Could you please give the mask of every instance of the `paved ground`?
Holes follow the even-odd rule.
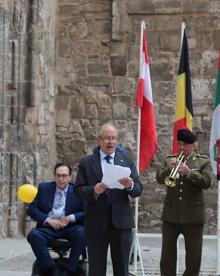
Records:
[[[35,258],[28,243],[27,243],[25,239],[5,239],[0,241],[0,276],[31,276],[31,272],[32,264]],[[140,261],[137,264],[137,271],[136,275],[149,276],[154,276],[159,275],[159,260],[160,256],[161,240],[160,235],[144,235],[139,234],[139,243],[141,247],[141,255],[143,262],[144,273],[142,270]],[[215,237],[211,236],[205,236],[204,241],[203,252],[203,256],[201,270],[201,276],[216,276],[217,256],[217,243]],[[179,266],[179,274],[177,275],[182,275],[184,268],[184,248],[183,241],[184,240],[180,239],[179,254],[178,262]],[[108,266],[108,276],[112,276],[110,259],[109,257]],[[134,267],[130,266],[131,276]]]

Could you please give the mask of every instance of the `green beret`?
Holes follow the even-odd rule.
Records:
[[[177,132],[177,139],[178,141],[182,141],[189,144],[193,144],[196,140],[196,136],[189,130],[187,129],[179,129]]]

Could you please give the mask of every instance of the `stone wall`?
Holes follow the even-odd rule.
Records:
[[[59,160],[68,161],[73,167],[75,176],[78,162],[81,157],[91,152],[96,144],[96,136],[100,126],[106,121],[112,121],[119,127],[119,141],[136,157],[137,109],[134,105],[138,81],[140,24],[143,19],[146,23],[148,47],[159,144],[159,148],[154,160],[148,170],[141,176],[144,186],[144,193],[139,202],[139,221],[140,231],[160,232],[160,218],[165,190],[155,182],[155,170],[163,156],[170,153],[172,134],[173,117],[175,110],[176,85],[180,50],[180,25],[184,20],[187,25],[187,32],[189,45],[194,114],[194,130],[200,138],[199,151],[204,154],[208,153],[212,108],[217,68],[217,52],[220,42],[220,2],[200,0],[131,0],[46,0],[0,0],[0,115],[0,233],[0,237],[24,235],[31,225],[26,213],[26,206],[17,199],[17,188],[22,183],[32,183],[36,185],[41,181],[51,179],[53,166]],[[207,216],[206,233],[216,233],[217,188],[213,176],[213,187],[206,192],[207,204]]]
[[[8,0],[2,0],[0,3],[0,40],[1,45],[0,50],[0,79],[1,83],[0,88],[0,153],[1,157],[0,166],[0,237],[24,235],[29,224],[26,214],[26,206],[17,199],[17,187],[23,183],[31,183],[35,185],[41,180],[51,177],[51,169],[56,161],[55,138],[54,107],[54,68],[55,30],[56,8],[55,1],[18,0],[14,1]]]
[[[113,121],[119,128],[120,143],[126,146],[135,156],[136,146],[137,110],[134,104],[137,85],[139,62],[139,48],[140,22],[144,19],[147,25],[147,37],[154,102],[156,111],[156,120],[159,144],[159,148],[151,167],[141,176],[144,184],[145,191],[139,202],[140,208],[139,222],[141,231],[160,232],[160,219],[165,189],[155,183],[155,170],[163,156],[170,153],[171,146],[173,117],[175,109],[176,86],[180,49],[180,30],[182,21],[186,22],[189,47],[194,114],[194,131],[198,134],[200,142],[199,151],[204,154],[208,154],[208,150],[211,121],[212,105],[215,88],[215,81],[217,69],[217,51],[219,47],[220,15],[220,2],[199,0],[191,1],[183,0],[171,1],[167,0],[153,1],[138,0],[92,1],[67,1],[59,1],[59,19],[57,40],[58,44],[56,78],[58,91],[58,95],[56,103],[57,151],[59,158],[68,160],[73,166],[76,172],[77,162],[81,156],[91,152],[96,143],[96,135],[100,125],[107,121]],[[216,208],[217,200],[215,180],[213,178],[213,187],[206,192],[207,202],[207,220],[206,233],[215,233],[216,227]]]

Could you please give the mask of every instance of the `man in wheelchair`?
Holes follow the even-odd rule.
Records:
[[[72,182],[71,182],[71,167],[63,163],[58,163],[54,169],[54,181],[50,182],[40,183],[38,187],[38,192],[33,202],[28,205],[28,213],[32,219],[37,222],[37,227],[32,229],[27,236],[28,243],[29,242],[36,257],[36,261],[40,271],[40,276],[57,276],[61,275],[60,270],[54,259],[50,256],[49,250],[50,244],[57,239],[67,239],[71,244],[71,248],[68,260],[64,263],[64,267],[62,269],[62,276],[78,275],[82,275],[78,265],[80,256],[85,250],[86,245],[84,229],[82,225],[84,215],[82,202],[75,196]]]

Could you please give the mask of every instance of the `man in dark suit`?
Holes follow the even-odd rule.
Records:
[[[210,169],[210,165],[207,156],[203,156],[193,152],[196,146],[196,137],[190,130],[184,129],[180,129],[177,134],[178,146],[180,152],[182,152],[183,158],[178,168],[177,155],[169,155],[164,161],[162,165],[157,172],[157,181],[161,184],[167,184],[167,193],[165,198],[162,216],[163,223],[162,228],[162,247],[160,267],[162,276],[176,276],[177,250],[177,239],[180,234],[184,235],[186,253],[185,264],[186,268],[183,275],[186,276],[198,276],[200,270],[202,247],[202,242],[204,219],[204,207],[205,209],[203,190],[209,188],[211,184]],[[167,181],[173,168],[177,168],[177,172],[175,177],[175,181]]]
[[[48,243],[59,238],[65,238],[72,242],[72,246],[68,262],[65,268],[65,272],[61,275],[78,275],[77,269],[79,257],[85,249],[86,246],[84,229],[82,225],[84,214],[83,205],[75,195],[73,187],[73,183],[71,183],[71,168],[65,164],[60,163],[55,166],[54,173],[55,181],[38,184],[38,192],[33,202],[28,205],[28,213],[37,223],[37,227],[31,230],[27,237],[27,238],[37,259],[37,262],[41,270],[41,274],[46,276],[53,275],[59,276],[59,272],[54,261],[51,257],[48,250]]]
[[[91,155],[86,156],[80,161],[76,181],[75,190],[80,199],[86,202],[85,207],[85,222],[84,226],[86,232],[88,249],[89,265],[89,276],[106,276],[107,253],[109,244],[110,245],[114,276],[128,276],[128,262],[131,243],[131,229],[134,227],[133,212],[129,202],[129,197],[137,197],[141,195],[143,189],[139,179],[137,171],[134,162],[125,149],[121,147],[117,147],[118,132],[114,125],[110,123],[106,123],[101,128],[98,138],[98,146]],[[107,185],[102,182],[103,173],[107,170],[107,163],[131,168],[131,172],[130,176],[119,180],[124,187],[123,189],[108,189]]]

